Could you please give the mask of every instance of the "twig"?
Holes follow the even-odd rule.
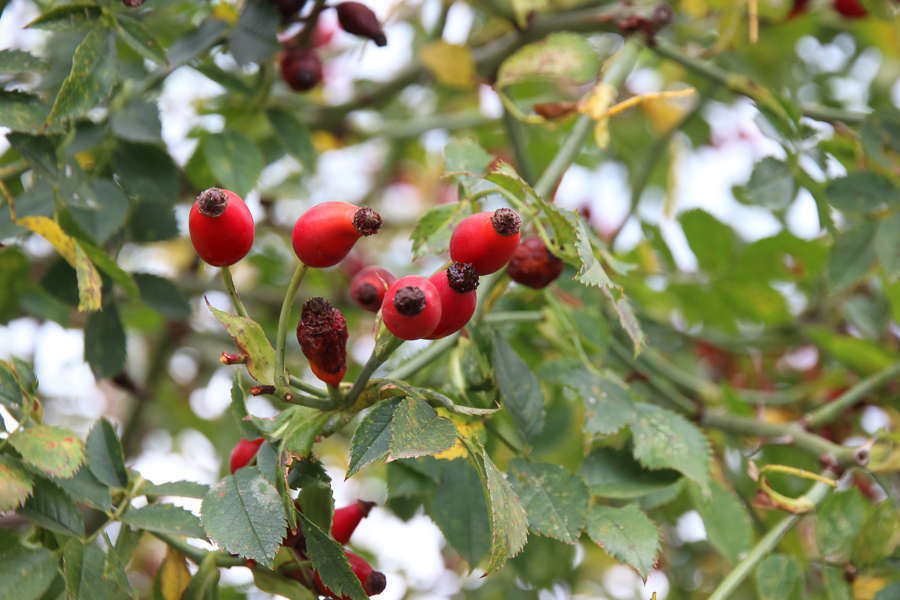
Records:
[[[247,566],[247,560],[237,556],[232,556],[220,551],[213,552],[192,546],[182,539],[166,534],[154,532],[148,532],[150,533],[192,561],[199,565],[210,554],[214,555],[216,565],[222,567]]]
[[[900,376],[900,363],[896,363],[869,377],[860,381],[833,401],[823,405],[805,415],[801,420],[810,428],[816,428],[832,422],[840,417],[844,411],[858,403],[867,395],[891,381]]]
[[[228,294],[231,299],[233,306],[238,315],[245,318],[249,318],[247,311],[242,301],[235,288],[230,267],[224,266],[220,269],[222,277],[224,283]]]

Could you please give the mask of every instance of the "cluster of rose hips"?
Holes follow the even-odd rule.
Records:
[[[283,42],[285,47],[281,60],[281,68],[283,79],[295,91],[307,91],[315,87],[322,79],[322,62],[315,48],[328,41],[315,35],[309,36],[300,36]],[[340,26],[348,33],[374,41],[380,47],[387,45],[386,37],[376,16],[370,8],[359,2],[348,1],[334,5]],[[278,9],[285,21],[298,14],[305,4],[306,0],[270,0]],[[314,11],[310,18],[318,20],[319,12]],[[316,26],[314,22],[307,26]]]
[[[362,519],[368,516],[375,503],[359,500],[352,504],[335,510],[332,521],[332,538],[342,545],[346,545]],[[353,572],[359,580],[368,596],[379,595],[386,588],[386,579],[383,573],[377,571],[362,557],[345,548],[344,551]],[[232,474],[251,463],[264,439],[260,438],[254,440],[240,440],[234,447],[230,456],[229,466]],[[338,596],[324,585],[317,571],[301,567],[285,571],[285,575],[314,590],[317,594],[337,599],[342,597]],[[301,561],[306,561],[306,542],[302,532],[293,533],[289,530],[283,544],[294,552]]]
[[[851,19],[864,18],[868,16],[868,12],[863,4],[860,0],[833,0],[833,7],[835,11],[845,18]],[[807,10],[810,0],[794,0],[792,8],[789,14],[792,17],[797,16]]]
[[[399,278],[381,267],[368,267],[356,274],[351,282],[351,298],[364,310],[381,314],[384,325],[396,337],[405,340],[442,338],[462,330],[474,313],[479,277],[496,272],[509,263],[508,272],[513,280],[534,288],[545,287],[560,274],[564,263],[549,251],[540,238],[529,238],[519,245],[521,221],[518,214],[508,207],[471,215],[458,224],[452,233],[449,248],[452,265],[428,278],[413,275]],[[308,267],[328,268],[341,262],[360,238],[377,233],[382,223],[380,215],[370,208],[339,202],[325,202],[311,208],[298,219],[292,231],[292,246],[298,259]],[[249,251],[254,241],[254,223],[246,204],[232,191],[212,188],[201,193],[190,212],[189,225],[191,240],[198,255],[212,266],[227,267],[242,259]],[[298,342],[316,377],[335,388],[339,385],[346,371],[347,324],[343,315],[326,300],[316,297],[304,302],[297,330]]]

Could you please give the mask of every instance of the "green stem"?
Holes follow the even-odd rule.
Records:
[[[245,318],[249,318],[246,308],[244,306],[242,301],[235,288],[230,267],[226,266],[220,267],[220,269],[227,292],[238,315]]]
[[[291,387],[304,391],[313,396],[320,398],[325,398],[329,397],[329,393],[314,386],[297,377],[291,375],[289,378],[289,382]]]
[[[545,319],[543,311],[510,311],[508,312],[495,312],[489,314],[484,317],[483,321],[487,323],[504,323],[527,322],[539,322]]]
[[[374,373],[404,341],[391,335],[391,338],[381,351],[377,345],[373,351],[353,385],[346,395],[344,402],[347,407],[353,406],[361,393]]]
[[[802,419],[809,428],[815,428],[833,422],[843,414],[845,410],[855,405],[869,394],[896,378],[900,373],[900,362],[888,367],[877,373],[859,382],[833,401],[818,408],[806,414]]]
[[[758,542],[750,552],[719,585],[709,598],[709,600],[724,600],[731,597],[740,585],[769,553],[773,551],[784,537],[799,521],[803,515],[792,514],[786,517],[777,524],[764,536]],[[816,482],[805,495],[814,505],[818,505],[828,494],[833,489],[830,485],[820,482]]]
[[[295,39],[295,44],[299,47],[308,47],[313,34],[315,30],[320,13],[326,8],[326,4],[325,0],[317,0],[311,12],[307,18],[305,25]]]
[[[526,137],[525,125],[514,117],[509,110],[504,110],[503,117],[504,128],[512,145],[518,168],[517,171],[527,183],[533,184],[535,180],[534,171],[534,167],[528,149]]]
[[[300,284],[309,267],[302,263],[299,263],[293,275],[285,295],[279,319],[277,332],[275,352],[275,377],[276,381],[280,381],[284,387],[289,387],[290,383],[289,376],[285,369],[284,359],[287,331],[289,324],[293,302]]]
[[[359,126],[353,127],[354,131],[364,137],[383,137],[395,139],[400,139],[417,137],[426,132],[436,129],[454,130],[463,128],[474,127],[495,123],[497,119],[484,116],[479,109],[471,109],[453,113],[430,115],[418,118],[394,121],[386,121],[374,129],[365,129]]]
[[[346,407],[345,401],[346,402],[344,395],[338,387],[330,385],[327,385],[327,389],[330,400],[336,407]]]
[[[215,564],[220,567],[227,567],[246,566],[246,559],[230,555],[220,551],[212,552],[201,549],[190,545],[185,541],[177,537],[166,534],[154,532],[148,532],[150,533],[189,559],[197,564],[201,564],[206,557],[211,554],[215,556]]]
[[[695,418],[700,412],[698,406],[689,398],[683,394],[666,379],[657,376],[646,368],[646,366],[634,358],[633,352],[629,350],[616,339],[610,338],[610,348],[616,356],[632,370],[646,377],[648,385],[654,388],[673,405],[690,417]]]
[[[459,334],[455,334],[436,341],[423,351],[386,375],[385,379],[401,380],[405,380],[430,364],[441,356],[455,345]]]

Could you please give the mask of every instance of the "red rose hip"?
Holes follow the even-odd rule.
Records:
[[[346,320],[340,312],[324,299],[316,297],[304,303],[297,331],[298,340],[304,355],[309,361],[310,367],[317,378],[335,388],[339,385],[346,371],[346,346],[348,335]]]
[[[521,221],[517,213],[510,208],[501,208],[494,212],[482,212],[468,217],[456,226],[450,240],[450,256],[454,262],[472,264],[476,272],[481,276],[496,272],[508,262],[518,246],[520,236],[519,232]]]
[[[242,439],[235,445],[230,455],[229,466],[232,475],[239,469],[250,463],[256,455],[260,446],[264,442],[264,438],[260,438],[253,440]]]
[[[316,51],[306,48],[292,48],[282,56],[281,65],[282,77],[291,88],[297,91],[308,91],[315,87],[322,79],[323,73],[321,60]]]
[[[373,40],[377,46],[382,47],[387,44],[386,37],[374,12],[364,4],[350,1],[337,4],[336,9],[341,28],[351,34]]]
[[[441,319],[436,329],[426,339],[440,339],[461,330],[471,318],[474,312],[477,300],[475,291],[479,282],[479,277],[470,263],[455,263],[451,267],[432,276],[429,280],[437,288],[441,302]]]
[[[380,267],[365,267],[354,276],[350,283],[350,292],[353,302],[362,309],[376,314],[381,308],[387,288],[396,281],[396,277],[388,270]]]
[[[435,330],[440,322],[442,309],[439,291],[429,280],[419,276],[407,276],[399,279],[390,286],[386,293],[382,307],[382,317],[385,325],[392,334],[403,340],[412,340],[426,338]]]
[[[344,551],[350,565],[352,571],[360,581],[367,596],[373,596],[382,593],[386,587],[386,579],[383,573],[377,571],[362,557],[346,549]],[[320,593],[330,598],[340,599],[350,598],[347,596],[338,596],[324,585],[320,577],[318,572],[315,572],[315,581]]]
[[[542,289],[558,278],[564,267],[564,262],[558,257],[551,253],[540,237],[529,237],[517,248],[507,266],[507,272],[512,280],[523,285],[536,289]]]
[[[372,508],[376,505],[373,502],[358,500],[356,503],[337,509],[334,512],[332,527],[332,537],[342,545],[348,543],[353,533],[363,518],[367,517]]]
[[[360,237],[374,235],[380,228],[382,223],[380,215],[369,207],[360,208],[348,203],[340,202],[325,202],[311,208],[300,217],[293,228],[292,239],[293,248],[299,260],[308,266],[318,268],[334,266],[344,259]]]
[[[198,256],[210,265],[220,267],[231,266],[246,256],[254,242],[255,231],[253,219],[249,209],[240,197],[229,190],[210,188],[199,195],[189,214],[189,229],[191,241]]]

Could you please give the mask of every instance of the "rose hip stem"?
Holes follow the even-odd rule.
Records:
[[[234,308],[238,315],[245,318],[249,318],[248,312],[243,304],[241,299],[235,288],[231,271],[229,266],[222,266],[220,269],[225,286]]]
[[[279,319],[276,338],[275,355],[275,379],[289,394],[290,386],[290,379],[285,367],[284,360],[287,332],[293,303],[299,287],[308,269],[304,263],[298,263],[285,295]]]

